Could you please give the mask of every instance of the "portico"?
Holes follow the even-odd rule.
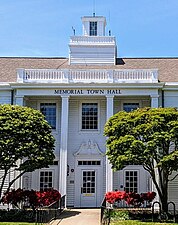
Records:
[[[80,205],[87,205],[87,199],[89,200],[92,208],[92,202],[89,193],[81,193],[81,188],[85,179],[78,180],[79,174],[84,177],[92,171],[95,176],[95,182],[97,193],[101,194],[96,196],[96,200],[94,200],[94,207],[99,206],[100,196],[103,196],[106,191],[110,191],[117,188],[115,180],[118,180],[119,175],[113,173],[111,166],[105,155],[105,143],[106,139],[103,135],[103,127],[107,120],[116,112],[124,109],[126,103],[138,104],[138,107],[149,106],[155,107],[158,102],[158,88],[161,84],[145,84],[146,88],[141,88],[136,82],[129,86],[125,84],[115,86],[115,85],[107,87],[103,84],[90,84],[83,83],[80,87],[76,87],[76,84],[71,84],[70,87],[56,83],[49,86],[33,84],[33,87],[26,83],[21,83],[16,89],[16,94],[15,98],[16,104],[22,104],[39,109],[42,103],[51,104],[55,107],[56,115],[56,128],[52,130],[56,140],[56,148],[55,152],[56,156],[56,164],[45,170],[40,170],[43,171],[52,171],[54,188],[58,188],[62,195],[67,195],[67,205],[74,205],[80,208]],[[97,117],[96,121],[97,125],[96,129],[82,129],[82,125],[83,111],[85,107],[89,107],[93,110],[94,105],[97,109]],[[40,179],[40,171],[37,171],[28,179],[29,182],[37,177]],[[40,188],[38,182],[32,182],[31,188],[36,189]],[[90,153],[88,150],[94,148],[92,144],[96,145],[98,150],[95,149],[95,153]],[[78,155],[77,153],[83,145],[88,145]],[[78,165],[78,163],[83,163],[91,163],[91,165]],[[101,164],[99,165],[92,165],[93,162]],[[24,181],[22,180],[21,186],[24,186]],[[45,105],[46,109],[50,106]],[[29,183],[27,187],[31,187]],[[25,178],[27,180],[27,174]]]

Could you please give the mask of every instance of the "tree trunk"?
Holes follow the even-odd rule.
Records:
[[[166,213],[167,215],[168,211],[168,171],[166,170],[162,170],[164,171],[159,171],[159,175],[160,179],[159,178],[160,184],[159,184],[161,188],[161,195],[159,196],[160,198],[162,209],[163,213]]]
[[[167,215],[168,211],[168,196],[167,195],[163,195],[160,199],[162,208],[162,211],[166,213]]]
[[[167,206],[168,202],[168,178],[167,173],[163,171],[164,172],[157,171],[159,172],[158,183],[156,179],[155,173],[152,173],[151,175],[153,182],[154,183],[158,194],[160,199],[161,206],[161,210],[167,214],[168,212],[168,204]]]

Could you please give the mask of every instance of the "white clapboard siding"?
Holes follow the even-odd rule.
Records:
[[[70,170],[75,168],[74,161],[74,157],[73,153],[75,153],[78,149],[78,140],[76,140],[74,136],[77,134],[78,134],[79,124],[79,115],[78,110],[79,106],[79,102],[75,100],[70,100],[69,109],[69,121],[68,140],[68,163]],[[74,194],[75,188],[75,170],[74,173],[70,173],[70,174],[67,179],[67,205],[70,206],[74,206],[74,200],[75,192]]]
[[[178,107],[178,92],[176,91],[172,91],[173,90],[169,91],[165,91],[164,94],[164,107]]]
[[[27,172],[29,173],[25,173],[23,176],[22,181],[22,188],[26,190],[31,190],[32,188],[32,173],[31,172]]]
[[[9,91],[1,91],[0,94],[0,104],[11,104],[11,92]]]
[[[119,181],[119,173],[120,172],[116,171],[114,172],[113,173],[113,190],[120,190]]]
[[[12,168],[9,172],[7,176],[6,177],[5,182],[3,188],[3,192],[1,193],[4,193],[7,189],[9,185],[9,182],[14,179],[14,169]],[[4,171],[2,170],[0,170],[0,184],[2,181],[2,176],[4,175]],[[10,187],[13,189],[14,188],[14,184]]]
[[[169,184],[168,193],[169,201],[171,201],[175,203],[176,205],[176,210],[178,207],[178,190],[177,192],[178,186],[178,177],[176,177],[172,182],[171,180]],[[178,172],[174,172],[171,176],[173,178],[177,173]]]
[[[3,193],[7,190],[9,182],[9,176],[7,176],[7,177],[4,184],[3,189]],[[0,183],[2,183],[2,178],[4,174],[4,171],[2,170],[0,170]]]

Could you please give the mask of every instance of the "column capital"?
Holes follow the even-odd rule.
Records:
[[[151,94],[150,97],[153,98],[159,98],[159,95],[157,94]]]
[[[107,95],[104,96],[107,98],[114,98],[116,96],[112,95],[107,94]]]
[[[61,95],[61,98],[69,98],[71,96],[69,95]]]

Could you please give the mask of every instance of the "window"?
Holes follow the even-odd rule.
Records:
[[[123,110],[127,112],[130,112],[137,109],[138,107],[139,109],[139,103],[123,103]]]
[[[90,22],[90,36],[97,36],[97,22]]]
[[[95,171],[83,171],[83,184],[81,189],[81,193],[84,194],[88,194],[93,193],[94,195],[95,191],[95,181],[96,183],[95,178],[96,176]]]
[[[101,165],[101,161],[98,160],[94,161],[88,161],[84,160],[86,161],[78,161],[78,165],[88,165],[86,166],[90,165],[94,166],[99,165]]]
[[[125,171],[125,191],[128,192],[136,192],[137,194],[138,190],[138,172],[136,171]]]
[[[53,188],[53,172],[51,171],[41,171],[40,174],[40,190],[42,191],[48,189]]]
[[[46,119],[50,125],[51,125],[52,129],[56,129],[56,103],[40,103],[40,111],[44,114]]]
[[[97,130],[98,128],[98,103],[82,103],[82,130]]]

